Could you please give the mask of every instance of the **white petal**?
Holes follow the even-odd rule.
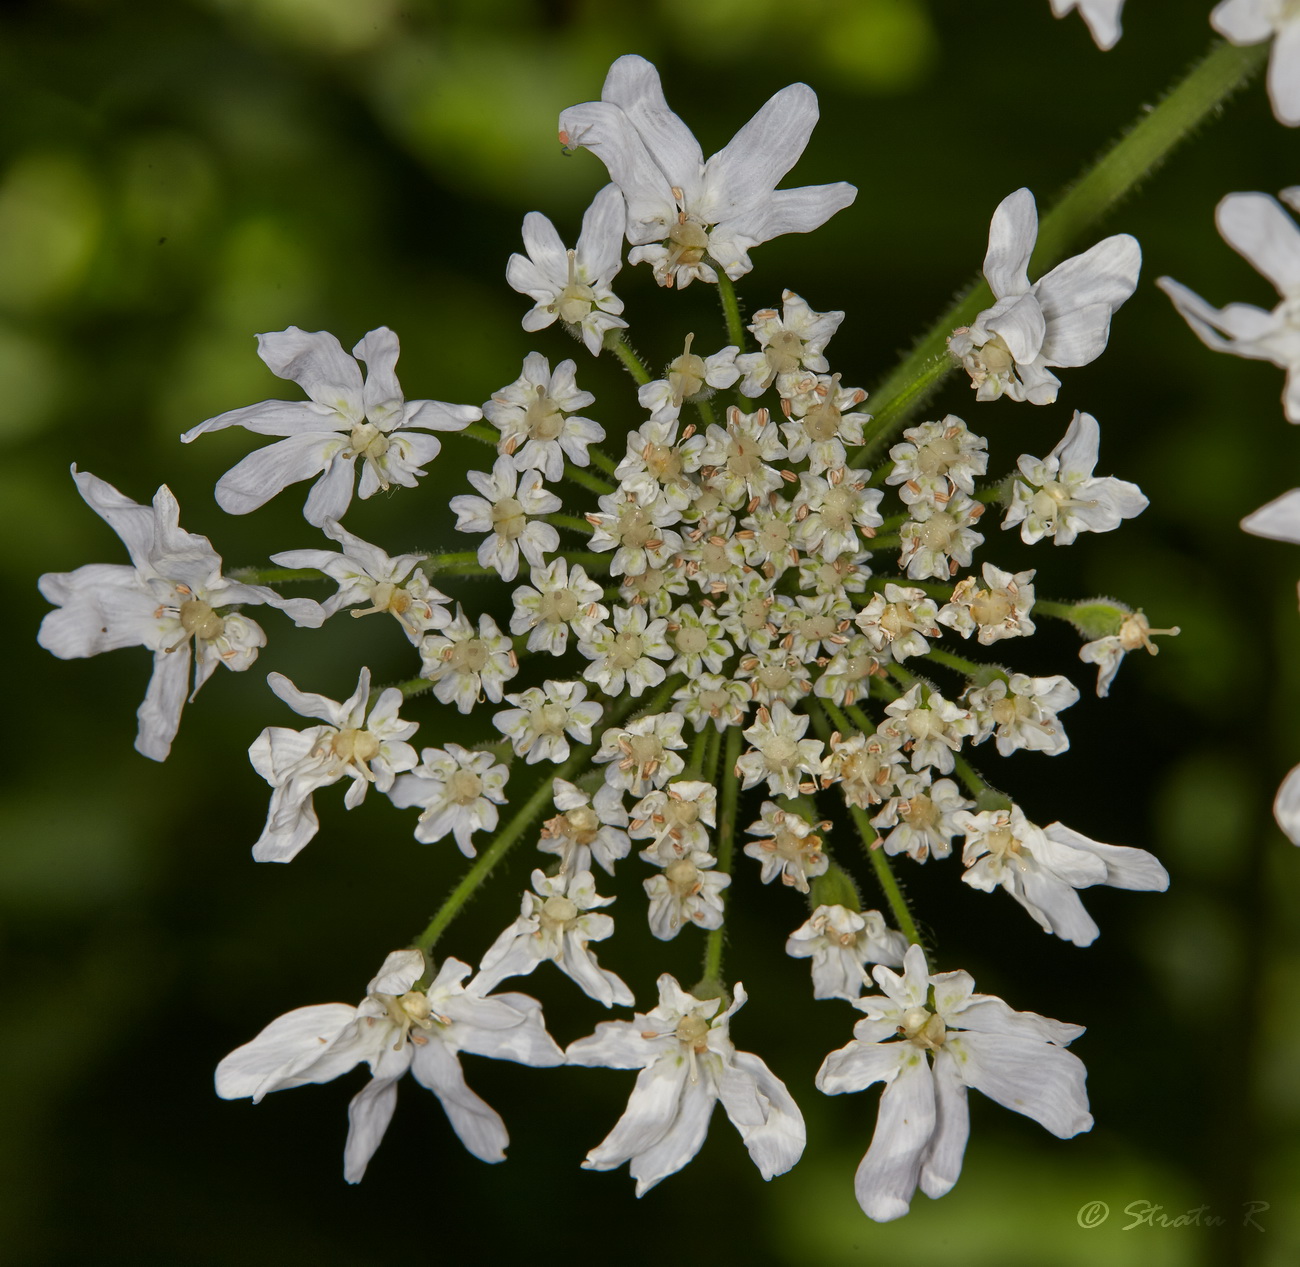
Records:
[[[983,271],[996,299],[1029,291],[1028,266],[1037,237],[1038,219],[1033,194],[1025,187],[1004,198],[991,219],[988,245]]]
[[[505,1149],[509,1141],[507,1130],[499,1114],[466,1085],[457,1056],[436,1038],[430,1038],[421,1046],[417,1045],[413,1054],[411,1070],[414,1078],[437,1096],[457,1135],[472,1155],[492,1164],[505,1160]]]
[[[325,1081],[344,1072],[344,1068],[333,1069],[327,1077],[309,1076],[316,1072],[312,1068],[356,1015],[356,1009],[346,1004],[324,1004],[296,1009],[274,1020],[253,1039],[229,1054],[217,1066],[215,1078],[217,1095],[226,1099],[253,1097],[255,1102],[271,1091],[312,1081]]]
[[[311,399],[352,421],[358,421],[363,417],[361,373],[355,360],[347,355],[335,336],[326,332],[309,333],[291,325],[286,331],[258,335],[258,354],[277,376],[297,382]]]
[[[1032,1118],[1060,1138],[1068,1138],[1092,1127],[1085,1087],[1086,1071],[1081,1060],[1062,1048],[1030,1039],[984,1033],[949,1036],[947,1045],[959,1064],[963,1081],[1008,1108]]]
[[[172,653],[161,651],[155,653],[153,673],[144,700],[137,711],[138,731],[134,746],[142,754],[156,761],[165,761],[179,727],[181,713],[189,688],[191,645],[187,642]]]
[[[875,1221],[889,1221],[907,1214],[936,1125],[933,1076],[924,1055],[914,1047],[897,1076],[884,1091],[871,1144],[855,1174],[855,1194],[864,1212]]]
[[[920,1186],[928,1197],[937,1198],[947,1193],[957,1181],[969,1135],[969,1116],[965,1086],[962,1081],[954,1055],[942,1047],[934,1055],[933,1073],[934,1079],[936,1123],[920,1174]]]
[[[344,1173],[346,1181],[354,1184],[361,1181],[369,1162],[381,1141],[394,1112],[397,1095],[396,1078],[374,1078],[354,1097],[349,1106],[349,1130],[344,1151]]]
[[[640,1071],[626,1109],[606,1139],[589,1152],[582,1166],[587,1169],[604,1170],[612,1169],[644,1152],[660,1141],[672,1129],[678,1113],[679,1104],[690,1083],[686,1063],[669,1058]]]
[[[1227,194],[1216,207],[1216,222],[1223,237],[1285,296],[1300,293],[1300,227],[1273,197],[1258,191]]]
[[[257,450],[248,455],[222,476],[217,485],[215,495],[218,503],[228,514],[247,514],[261,506],[289,485],[315,476],[328,466],[334,453],[342,447],[342,436],[336,432],[320,430],[293,436]]]
[[[1267,88],[1275,117],[1286,126],[1300,126],[1300,23],[1291,9],[1287,19],[1277,32],[1271,51],[1267,77]]]

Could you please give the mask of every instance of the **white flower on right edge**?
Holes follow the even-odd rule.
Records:
[[[1242,529],[1254,535],[1300,545],[1300,489],[1293,489],[1245,517],[1241,522]],[[1279,788],[1274,801],[1273,812],[1279,827],[1295,845],[1300,846],[1300,765],[1290,771]]]
[[[560,115],[560,140],[568,149],[587,148],[600,158],[627,200],[626,236],[633,247],[630,263],[649,262],[660,285],[684,287],[696,279],[716,283],[715,262],[734,281],[752,269],[748,250],[783,233],[812,231],[856,198],[856,187],[843,183],[778,190],[774,187],[802,155],[818,116],[816,96],[806,84],[793,84],[776,93],[724,148],[705,161],[697,139],[666,103],[656,68],[641,56],[627,55],[614,61],[604,82],[600,101],[571,106]]]
[[[1012,500],[1001,526],[1005,529],[1020,525],[1022,541],[1031,544],[1048,535],[1059,545],[1071,544],[1082,531],[1102,532],[1114,530],[1125,519],[1138,515],[1150,504],[1136,484],[1113,477],[1097,477],[1092,474],[1099,457],[1100,426],[1091,415],[1076,411],[1064,437],[1043,460],[1024,454],[1018,460],[1019,475],[1012,480]]]
[[[1121,13],[1125,0],[1051,0],[1053,14],[1058,18],[1064,16],[1077,8],[1098,47],[1103,50],[1108,50],[1116,44],[1121,36]]]
[[[720,1101],[765,1180],[788,1171],[802,1156],[806,1135],[802,1114],[784,1085],[756,1055],[736,1050],[729,1037],[729,1022],[748,997],[738,982],[731,1005],[719,1014],[720,999],[701,1000],[683,990],[670,974],[658,978],[659,1006],[628,1021],[602,1022],[592,1036],[573,1042],[566,1051],[567,1064],[640,1070],[626,1111],[605,1140],[588,1153],[583,1168],[609,1171],[628,1161],[638,1197],[688,1163],[702,1147],[715,1104]]]
[[[457,1055],[462,1051],[544,1068],[563,1064],[563,1054],[546,1031],[540,1005],[529,996],[512,992],[484,998],[460,984],[472,969],[454,958],[445,960],[432,983],[422,990],[416,984],[425,972],[425,956],[418,950],[392,951],[369,986],[361,1005],[325,1004],[298,1008],[274,1020],[253,1039],[223,1058],[216,1070],[216,1093],[224,1099],[251,1097],[255,1104],[272,1091],[333,1080],[364,1061],[373,1077],[349,1105],[349,1129],[344,1154],[344,1178],[350,1183],[359,1183],[389,1124],[396,1105],[398,1080],[408,1071],[438,1098],[458,1136],[472,1154],[487,1162],[502,1162],[509,1137],[501,1117],[466,1085]]]
[[[879,1081],[885,1084],[872,1142],[855,1175],[855,1193],[864,1212],[875,1221],[890,1221],[906,1214],[917,1186],[932,1199],[946,1194],[958,1179],[970,1129],[966,1091],[971,1086],[1002,1105],[1034,1119],[1061,1139],[1091,1129],[1083,1063],[1065,1049],[1084,1029],[1028,1012],[1016,1012],[997,997],[973,993],[974,980],[964,971],[930,974],[922,948],[913,944],[906,953],[903,976],[879,965],[872,972],[884,994],[859,999],[854,1005],[867,1015],[855,1025],[853,1042],[827,1056],[815,1078],[818,1089],[830,1095],[860,1091]]]
[[[1293,0],[1222,0],[1210,15],[1211,25],[1230,42],[1236,45],[1252,45],[1273,38],[1267,77],[1267,86],[1274,116],[1286,126],[1300,126],[1300,10]]]
[[[1251,359],[1266,360],[1287,371],[1282,400],[1287,421],[1300,424],[1300,228],[1277,200],[1261,192],[1228,193],[1218,204],[1214,217],[1222,239],[1273,284],[1281,301],[1271,312],[1250,304],[1234,303],[1218,310],[1180,283],[1166,276],[1156,280],[1197,336],[1210,348]],[[1300,208],[1300,186],[1282,191],[1281,198],[1294,208]]]
[[[1170,879],[1166,870],[1153,855],[1141,849],[1099,843],[1057,822],[1041,828],[1028,820],[1017,805],[1008,810],[958,811],[952,820],[965,835],[963,882],[987,893],[1003,886],[1045,930],[1080,947],[1090,945],[1100,931],[1080,901],[1076,890],[1099,884],[1131,890],[1166,891]]]
[[[979,400],[993,400],[1002,395],[1040,405],[1054,403],[1060,383],[1048,367],[1078,367],[1094,361],[1106,347],[1112,315],[1134,293],[1141,265],[1141,248],[1134,237],[1122,233],[1105,239],[1081,255],[1067,259],[1031,285],[1027,269],[1038,235],[1038,218],[1033,194],[1022,188],[1004,199],[993,214],[983,271],[995,298],[994,306],[979,313],[970,327],[956,330],[949,340],[949,349],[969,373]]]

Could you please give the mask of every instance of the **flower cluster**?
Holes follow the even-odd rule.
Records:
[[[655,67],[632,55],[612,65],[600,99],[562,112],[562,144],[591,151],[609,171],[571,250],[541,213],[528,214],[506,280],[530,300],[524,330],[568,329],[591,355],[616,355],[637,380],[636,407],[598,405],[575,364],[530,351],[517,377],[478,406],[405,400],[396,378],[397,336],[375,329],[347,355],[335,337],[293,328],[259,336],[260,357],[310,399],[256,403],[200,423],[183,440],[230,426],[283,438],[242,458],[216,485],[218,505],[243,515],[297,482],[314,479],[303,513],[331,544],[270,555],[334,590],[316,602],[225,579],[208,541],[183,533],[165,487],[149,511],[86,473],[75,473],[85,500],[120,533],[133,561],[41,578],[52,603],[40,641],[62,657],[142,643],[156,654],[137,746],[159,760],[168,754],[193,664],[196,689],[220,662],[247,669],[265,637],[236,607],[269,603],[306,627],[351,615],[391,613],[411,647],[411,678],[373,690],[369,667],[348,666],[356,690],[341,703],[271,673],[269,689],[311,727],[268,726],[248,748],[253,768],[273,789],[255,859],[289,863],[319,831],[314,794],[346,778],[348,809],[373,792],[404,811],[418,843],[450,841],[475,864],[423,933],[388,957],[357,1008],[336,1003],[290,1011],[219,1064],[216,1089],[228,1099],[333,1079],[366,1062],[373,1077],[352,1101],[344,1176],[359,1181],[388,1123],[404,1071],[435,1093],[471,1153],[498,1162],[508,1139],[500,1118],[464,1084],[457,1054],[638,1070],[626,1113],[582,1164],[602,1170],[628,1163],[639,1195],[695,1156],[718,1101],[765,1179],[788,1171],[804,1150],[804,1120],[789,1090],[758,1056],[734,1047],[729,1027],[748,994],[721,971],[727,902],[748,856],[751,881],[794,892],[782,931],[789,957],[810,959],[813,994],[864,1011],[850,1045],[826,1058],[816,1085],[828,1095],[886,1082],[874,1139],[856,1179],[861,1207],[876,1220],[904,1214],[916,1186],[937,1197],[957,1180],[966,1137],[965,1088],[971,1085],[1065,1137],[1090,1126],[1081,1062],[1063,1049],[1081,1030],[976,994],[965,971],[934,973],[890,867],[936,863],[979,891],[1002,889],[1049,934],[1084,947],[1099,934],[1078,893],[1093,885],[1160,891],[1169,876],[1147,851],[1099,842],[1057,821],[1040,828],[973,765],[974,753],[1055,757],[1070,747],[1062,716],[1080,697],[1066,674],[1034,674],[1003,664],[1045,619],[1073,624],[1105,695],[1126,652],[1153,645],[1146,616],[1117,602],[1044,599],[1037,567],[1013,570],[979,554],[996,524],[1030,547],[1116,530],[1148,504],[1135,483],[1100,474],[1100,424],[1079,408],[1053,422],[1060,440],[1044,455],[1000,453],[961,415],[891,416],[835,370],[826,353],[845,313],[819,312],[790,289],[744,324],[732,284],[752,271],[751,250],[779,234],[812,231],[855,199],[850,184],[775,188],[801,155],[818,114],[811,88],[785,87],[711,159],[665,102]],[[1034,195],[1021,188],[994,210],[983,269],[994,301],[947,334],[950,368],[969,375],[977,413],[999,400],[1051,407],[1064,387],[1054,372],[1096,360],[1141,268],[1139,244],[1120,233],[1028,280],[1038,224]],[[560,1049],[530,996],[492,991],[549,963],[602,1008],[635,1008],[646,983],[607,967],[617,921],[644,919],[655,939],[701,938],[704,973],[690,989],[659,974],[657,1004]],[[495,459],[448,502],[472,551],[392,556],[342,525],[353,496],[419,486],[449,430],[492,444]],[[717,286],[727,319],[723,346],[692,330],[658,379],[643,367],[614,284],[627,247],[661,287]],[[431,949],[505,852],[532,843],[543,861],[475,968]],[[846,841],[856,837],[882,892],[871,910]],[[495,577],[506,588],[490,614],[480,589],[457,589],[464,576]],[[988,920],[1022,918],[1008,902],[992,903]],[[413,746],[415,732],[463,739]],[[1269,328],[1250,347],[1282,346]],[[1234,316],[1216,327],[1246,339]]]

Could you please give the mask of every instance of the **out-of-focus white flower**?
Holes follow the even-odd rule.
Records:
[[[560,873],[568,875],[590,870],[594,861],[612,876],[615,862],[627,856],[631,846],[627,829],[629,821],[622,790],[604,782],[592,797],[567,780],[556,778],[553,782],[553,802],[559,813],[542,826],[539,850],[560,856]]]
[[[344,1174],[348,1183],[359,1183],[385,1132],[396,1105],[397,1081],[408,1071],[439,1099],[458,1137],[470,1152],[486,1162],[504,1161],[508,1135],[500,1116],[465,1084],[458,1057],[462,1051],[544,1068],[564,1063],[564,1055],[547,1032],[539,1003],[525,994],[507,993],[486,997],[459,984],[472,971],[468,965],[449,957],[425,991],[415,987],[425,972],[425,958],[419,950],[392,951],[369,986],[361,1005],[327,1004],[299,1008],[276,1019],[248,1043],[225,1056],[216,1069],[216,1093],[224,1099],[251,1097],[255,1104],[272,1091],[334,1080],[364,1061],[373,1077],[349,1105],[349,1129],[344,1155]]]
[[[1259,536],[1300,545],[1300,489],[1294,489],[1246,516],[1241,523],[1243,530]],[[1275,798],[1273,809],[1275,818],[1280,828],[1294,844],[1300,846],[1300,765],[1291,770],[1280,786]]]
[[[1142,646],[1152,655],[1158,654],[1159,649],[1151,640],[1152,635],[1174,636],[1180,634],[1180,628],[1158,629],[1151,628],[1143,612],[1140,610],[1127,614],[1122,621],[1118,632],[1087,643],[1079,651],[1079,660],[1098,665],[1097,696],[1106,697],[1124,656]]]
[[[394,805],[400,808],[423,807],[415,829],[415,838],[423,843],[432,843],[451,833],[464,856],[473,857],[477,854],[471,838],[476,831],[494,831],[498,822],[498,806],[507,800],[504,789],[509,770],[488,751],[469,750],[449,742],[445,748],[426,748],[422,750],[420,764],[397,778],[389,794]]]
[[[1002,524],[1005,529],[1021,524],[1021,540],[1031,544],[1046,536],[1053,537],[1057,546],[1071,544],[1082,531],[1102,532],[1114,530],[1125,519],[1137,516],[1149,503],[1137,485],[1114,477],[1096,477],[1092,474],[1098,460],[1100,433],[1098,424],[1091,415],[1076,411],[1064,437],[1043,460],[1024,454],[1017,460],[1020,476],[1012,480],[1012,500]]]
[[[567,250],[549,218],[538,212],[530,212],[524,217],[522,235],[527,257],[512,253],[505,274],[512,288],[531,297],[536,305],[522,319],[522,327],[531,333],[550,326],[557,318],[580,337],[591,354],[598,355],[607,330],[627,328],[620,316],[624,304],[610,289],[613,277],[619,272],[626,213],[623,198],[616,185],[604,186],[584,214],[576,249]]]
[[[628,1161],[638,1197],[688,1163],[702,1146],[715,1103],[719,1100],[765,1180],[789,1170],[801,1157],[806,1137],[802,1114],[783,1084],[756,1055],[736,1050],[729,1037],[729,1022],[748,997],[740,983],[736,983],[732,1004],[719,1014],[720,999],[701,1000],[683,990],[672,976],[665,974],[658,979],[659,1006],[628,1021],[602,1022],[592,1036],[572,1042],[566,1052],[567,1064],[640,1070],[628,1107],[608,1137],[588,1154],[583,1168],[609,1171]]]
[[[324,534],[344,547],[341,552],[312,549],[291,550],[272,555],[271,561],[287,568],[315,568],[339,583],[338,591],[321,605],[326,617],[361,602],[368,606],[351,614],[358,616],[389,611],[401,624],[411,642],[417,645],[426,632],[443,627],[451,618],[445,605],[452,600],[432,586],[418,565],[429,556],[422,554],[389,555],[330,520],[321,526]]]
[[[569,107],[560,116],[560,140],[568,149],[587,148],[600,158],[627,200],[626,238],[632,244],[631,263],[649,262],[660,285],[685,287],[694,279],[716,282],[715,263],[734,281],[752,269],[749,249],[784,233],[812,231],[854,200],[857,190],[845,183],[777,191],[774,187],[802,155],[818,115],[815,93],[804,84],[793,84],[775,94],[723,149],[705,161],[696,139],[680,118],[667,107],[656,68],[640,56],[626,55],[613,62],[602,89],[602,100]]]
[[[469,482],[483,496],[460,495],[450,498],[450,509],[458,515],[456,527],[459,531],[490,534],[480,546],[477,555],[480,566],[494,568],[506,582],[517,576],[520,552],[532,567],[543,565],[545,553],[559,549],[559,534],[552,524],[529,521],[529,517],[560,511],[562,499],[544,488],[541,474],[534,470],[517,471],[512,458],[502,455],[495,463],[491,474],[475,471],[468,472]]]
[[[501,934],[485,954],[472,987],[477,993],[485,993],[506,978],[531,974],[542,961],[551,960],[590,997],[609,1007],[616,1004],[631,1006],[635,999],[625,983],[613,972],[601,968],[588,943],[606,939],[615,931],[612,917],[595,912],[616,899],[597,896],[594,879],[589,871],[551,877],[536,869],[532,875],[533,892],[524,894],[520,916]]]
[[[1051,0],[1052,9],[1055,16],[1060,17],[1064,16],[1077,8],[1098,47],[1103,50],[1110,50],[1121,37],[1121,13],[1125,0]]]
[[[865,964],[878,962],[901,967],[908,943],[902,934],[888,928],[880,911],[857,912],[840,905],[820,905],[810,918],[787,939],[786,952],[792,958],[812,958],[811,970],[815,998],[842,998],[852,1001],[862,996],[864,984],[870,980]]]
[[[1008,810],[956,813],[955,823],[965,835],[963,881],[987,893],[1000,886],[1012,895],[1046,931],[1082,947],[1091,944],[1100,931],[1083,906],[1076,890],[1098,884],[1133,890],[1163,891],[1168,888],[1169,874],[1153,855],[1140,849],[1099,843],[1057,822],[1041,829],[1027,819],[1017,805]]]
[[[1234,45],[1253,45],[1272,38],[1274,42],[1270,55],[1267,79],[1268,92],[1275,117],[1286,126],[1300,126],[1300,11],[1291,0],[1222,0],[1210,14],[1210,25]]]
[[[236,583],[221,576],[222,561],[206,538],[181,530],[177,500],[165,485],[158,489],[151,507],[140,506],[101,479],[73,467],[71,472],[82,497],[125,543],[132,565],[89,564],[69,573],[46,573],[39,578],[40,593],[58,608],[44,616],[38,634],[38,644],[61,659],[82,658],[128,646],[145,646],[154,653],[153,674],[138,713],[137,752],[156,761],[167,759],[186,698],[192,699],[220,663],[237,672],[250,667],[266,635],[254,621],[228,609],[239,604],[268,604],[286,611],[299,626],[319,627],[327,612],[310,599],[284,599],[266,587]]]
[[[517,755],[525,756],[529,765],[546,759],[556,763],[567,760],[569,753],[569,737],[582,744],[591,742],[591,728],[601,717],[603,709],[599,703],[586,700],[586,686],[577,682],[560,682],[547,680],[541,688],[532,687],[519,694],[507,695],[504,699],[517,707],[496,713],[492,722],[511,742]]]
[[[1002,395],[1040,405],[1054,402],[1060,383],[1048,367],[1078,367],[1092,362],[1106,347],[1112,315],[1136,289],[1142,254],[1136,239],[1126,234],[1110,236],[1083,254],[1064,261],[1034,283],[1028,282],[1028,265],[1037,239],[1038,219],[1033,194],[1022,188],[1004,199],[993,215],[983,271],[995,298],[994,306],[979,313],[970,327],[955,331],[949,340],[950,350],[969,372],[979,400],[993,400]]]
[[[318,476],[304,507],[305,518],[316,526],[342,519],[352,500],[357,460],[362,462],[359,495],[364,499],[395,484],[413,488],[426,472],[421,468],[438,455],[442,442],[428,431],[458,431],[483,416],[478,408],[427,400],[405,401],[394,371],[399,353],[397,336],[384,326],[368,333],[347,357],[335,336],[325,332],[310,333],[293,326],[284,331],[258,335],[258,354],[276,376],[297,382],[310,398],[309,402],[269,401],[230,411],[199,424],[180,437],[186,443],[207,432],[239,425],[257,434],[287,437],[247,456],[217,481],[216,502],[230,514],[246,514],[258,508],[290,484]],[[368,373],[363,385],[358,359],[367,363]]]
[[[268,683],[276,695],[302,716],[316,718],[325,724],[300,731],[268,726],[248,748],[252,765],[273,789],[266,825],[252,852],[257,861],[289,862],[314,836],[320,827],[312,799],[314,791],[348,777],[352,780],[344,801],[349,810],[361,804],[372,781],[380,793],[388,794],[398,773],[412,769],[417,763],[415,750],[406,742],[418,728],[418,723],[402,721],[397,715],[403,701],[402,691],[395,687],[384,690],[366,715],[371,682],[369,668],[362,668],[355,693],[341,704],[318,694],[300,692],[286,676],[276,673],[268,674]]]
[[[865,997],[854,1004],[867,1015],[854,1028],[854,1041],[825,1058],[815,1082],[826,1095],[860,1091],[879,1081],[885,1083],[872,1142],[857,1171],[854,1189],[863,1211],[875,1221],[890,1221],[906,1214],[917,1186],[932,1199],[948,1193],[958,1178],[970,1129],[965,1089],[972,1087],[1006,1107],[1032,1118],[1061,1139],[1091,1129],[1083,1063],[1063,1048],[1083,1032],[1080,1027],[1012,1009],[997,997],[973,993],[973,979],[964,971],[930,974],[920,946],[907,949],[902,977],[881,965],[872,972],[884,995]]]
[[[1292,424],[1300,424],[1300,228],[1275,199],[1261,192],[1230,193],[1217,205],[1215,217],[1220,236],[1276,287],[1281,301],[1271,312],[1249,304],[1235,303],[1217,310],[1185,286],[1166,276],[1157,281],[1192,329],[1209,348],[1252,359],[1264,359],[1287,371],[1282,400],[1286,417]],[[1293,207],[1300,205],[1300,188],[1283,191],[1282,197]],[[1293,28],[1300,40],[1300,22]]]
[[[552,483],[562,477],[565,457],[579,466],[589,465],[588,446],[606,438],[603,426],[574,412],[594,402],[595,396],[576,387],[574,361],[564,360],[551,372],[548,359],[534,351],[525,358],[520,379],[496,392],[483,408],[483,416],[502,432],[498,451],[510,457],[517,470],[537,469]]]

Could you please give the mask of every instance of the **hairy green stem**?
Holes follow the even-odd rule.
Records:
[[[718,295],[723,311],[726,324],[728,341],[743,353],[746,347],[746,330],[734,285],[731,280],[720,267],[716,267],[718,282]]]
[[[616,355],[624,367],[640,387],[651,381],[651,374],[647,367],[627,338],[625,332],[620,330],[616,334],[613,330],[607,334],[604,346],[610,348]]]
[[[733,866],[735,830],[739,795],[739,779],[734,770],[740,755],[741,730],[737,725],[728,728],[718,817],[716,858],[719,872],[731,875]],[[697,994],[701,988],[722,993],[724,988],[721,977],[725,924],[707,934],[702,980],[696,988]],[[722,894],[725,903],[728,890]]]

